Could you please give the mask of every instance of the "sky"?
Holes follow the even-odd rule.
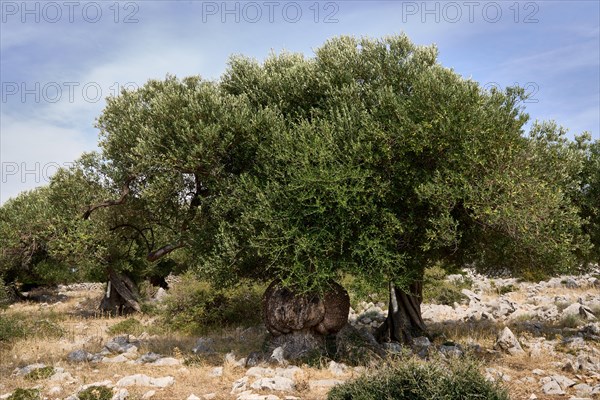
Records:
[[[69,165],[83,153],[98,150],[98,131],[93,124],[105,106],[106,97],[118,94],[122,88],[135,89],[150,79],[164,79],[167,74],[179,76],[199,75],[205,79],[219,79],[231,55],[242,54],[262,60],[271,52],[292,51],[310,56],[329,38],[340,35],[377,37],[405,33],[418,45],[437,45],[441,63],[467,78],[474,79],[486,87],[522,86],[531,95],[524,105],[532,120],[553,120],[568,129],[570,137],[588,130],[594,139],[600,139],[600,4],[598,0],[491,1],[269,1],[70,1],[0,1],[0,204],[21,192],[47,183],[52,174],[60,167]]]

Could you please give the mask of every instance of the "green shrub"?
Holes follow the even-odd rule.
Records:
[[[461,303],[469,298],[461,293],[462,289],[470,289],[473,283],[472,280],[466,277],[460,280],[452,281],[451,282],[446,280],[447,275],[445,270],[439,266],[434,266],[425,270],[424,278],[423,293],[424,303],[442,304],[451,306],[455,303]]]
[[[0,309],[2,309],[8,306],[11,302],[11,298],[9,290],[2,278],[0,278]]]
[[[456,399],[465,400],[509,400],[507,392],[497,384],[487,381],[480,372],[477,365],[472,361],[455,359],[450,363],[439,361],[431,361],[427,362],[409,359],[379,368],[375,372],[366,374],[358,378],[334,387],[329,393],[328,400],[379,400],[383,399],[406,400]]]
[[[18,388],[6,399],[9,400],[37,400],[41,399],[40,392],[38,389],[28,389]]]
[[[168,295],[165,299],[162,320],[163,324],[169,328],[191,334],[204,333],[215,327],[236,326],[250,326],[259,324],[261,320],[261,300],[265,287],[254,283],[244,282],[232,288],[215,288],[209,282],[199,280],[190,272],[182,276],[180,282],[176,283],[169,291]]]
[[[21,319],[11,316],[0,314],[0,342],[8,342],[20,338],[25,337],[27,333],[27,330],[24,323]]]
[[[77,394],[79,400],[111,400],[113,396],[112,390],[107,387],[103,386],[91,386],[82,391]]]
[[[571,314],[571,315],[564,316],[559,322],[559,326],[566,328],[576,328],[583,324],[583,319],[578,315]]]
[[[58,338],[64,335],[65,331],[56,323],[51,320],[60,317],[49,312],[43,319],[38,316],[34,318],[25,314],[20,313],[11,315],[4,314],[0,314],[0,342],[7,342],[25,337],[50,338]]]
[[[31,380],[37,380],[46,379],[53,375],[54,373],[54,368],[51,366],[45,366],[47,367],[38,368],[33,370],[26,375],[25,378]]]
[[[140,335],[145,329],[141,322],[134,318],[130,318],[120,322],[112,326],[108,329],[108,333],[112,335],[123,334]]]

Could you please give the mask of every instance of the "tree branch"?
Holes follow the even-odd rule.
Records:
[[[181,242],[170,244],[169,244],[162,247],[161,248],[149,253],[147,256],[147,260],[151,262],[155,261],[164,256],[177,249],[181,248],[185,246],[185,244]]]
[[[83,215],[83,219],[85,220],[89,219],[90,215],[96,210],[100,208],[110,207],[111,206],[124,204],[128,195],[130,192],[130,184],[134,179],[136,177],[130,176],[126,180],[122,187],[120,199],[116,200],[107,200],[101,203],[94,205],[90,205]]]

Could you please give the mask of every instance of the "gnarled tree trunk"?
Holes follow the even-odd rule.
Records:
[[[282,286],[279,281],[273,281],[263,295],[263,318],[268,331],[272,334],[271,347],[283,347],[285,359],[298,359],[314,351],[321,351],[325,344],[325,336],[337,333],[346,325],[350,306],[349,296],[345,289],[337,283],[331,283],[330,289],[321,296],[314,294],[298,294],[289,289]]]
[[[135,284],[130,278],[111,269],[109,271],[109,278],[106,291],[99,307],[99,309],[113,315],[125,315],[136,311],[140,313],[141,309],[139,302],[139,293]]]
[[[375,331],[375,336],[379,342],[397,342],[411,345],[414,337],[426,336],[426,327],[421,315],[422,291],[422,282],[414,282],[409,287],[409,292],[407,293],[397,288],[391,282],[389,288],[389,302],[388,315],[384,323]]]

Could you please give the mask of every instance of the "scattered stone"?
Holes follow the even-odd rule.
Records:
[[[247,385],[249,380],[248,376],[245,376],[233,382],[232,387],[231,394],[235,394],[243,392],[247,390]]]
[[[48,392],[48,394],[52,395],[56,395],[62,392],[62,388],[58,386],[53,386],[55,387],[50,388]]]
[[[194,394],[190,394],[187,398],[187,400],[202,400],[199,397]]]
[[[261,376],[272,375],[274,374],[274,370],[270,368],[258,367],[250,367],[246,372],[246,376],[263,377]]]
[[[245,366],[246,368],[253,367],[258,365],[262,362],[263,358],[263,357],[262,353],[257,352],[253,352],[248,355],[248,356],[245,361]]]
[[[101,362],[106,363],[121,363],[125,362],[129,360],[125,355],[121,354],[118,355],[113,357],[104,357]]]
[[[84,362],[91,361],[94,355],[82,349],[79,350],[77,350],[70,352],[67,356],[67,360],[71,362]]]
[[[145,363],[152,363],[162,358],[162,355],[156,353],[150,352],[142,355],[139,359],[140,362]]]
[[[270,360],[277,363],[281,365],[285,365],[287,362],[285,359],[284,354],[284,350],[283,346],[278,346],[280,347],[275,348],[272,353],[270,357]]]
[[[117,382],[116,386],[120,387],[139,386],[147,386],[152,387],[165,388],[173,385],[175,381],[173,377],[169,376],[158,378],[153,378],[148,376],[144,374],[137,374],[124,377]]]
[[[170,366],[181,365],[181,361],[175,358],[169,357],[165,357],[157,360],[151,363],[150,365],[157,366]]]
[[[337,376],[344,375],[347,371],[348,367],[344,364],[342,363],[338,363],[332,360],[329,364],[328,369],[332,374]]]
[[[570,387],[575,385],[577,383],[567,377],[560,375],[553,375],[551,378],[558,383],[563,390],[565,390]]]
[[[113,396],[111,400],[126,400],[129,395],[129,393],[127,389],[121,388],[123,389],[119,389]]]
[[[506,326],[498,335],[494,348],[505,352],[509,354],[514,355],[524,354],[524,351],[514,335],[511,330]]]
[[[139,342],[130,339],[130,335],[123,335],[114,337],[105,344],[105,348],[110,352],[119,354],[126,353],[132,351],[137,351],[137,346]],[[135,350],[132,349],[135,348]]]
[[[551,379],[549,380],[543,384],[542,389],[543,392],[548,395],[562,395],[566,393],[564,391],[557,382]]]
[[[193,354],[210,354],[214,353],[213,344],[214,346],[214,340],[210,338],[199,338],[196,344],[192,350]]]
[[[251,385],[251,388],[258,390],[269,390],[278,391],[291,392],[295,390],[295,384],[293,380],[289,378],[278,376],[267,378],[260,378]]]
[[[216,367],[211,370],[210,375],[212,377],[221,377],[223,374],[223,367]]]
[[[439,349],[440,353],[443,355],[447,357],[458,357],[463,356],[464,352],[462,348],[459,344],[442,344]]]
[[[156,391],[154,390],[149,390],[143,394],[142,399],[147,400],[147,399],[151,399],[156,393]]]
[[[240,394],[237,398],[237,400],[280,400],[280,398],[274,395],[263,395],[255,394],[251,391],[245,391],[247,392],[240,393]]]
[[[28,374],[37,369],[45,368],[45,364],[40,363],[36,363],[21,368],[17,368],[13,371],[13,375],[22,376],[28,375]]]

